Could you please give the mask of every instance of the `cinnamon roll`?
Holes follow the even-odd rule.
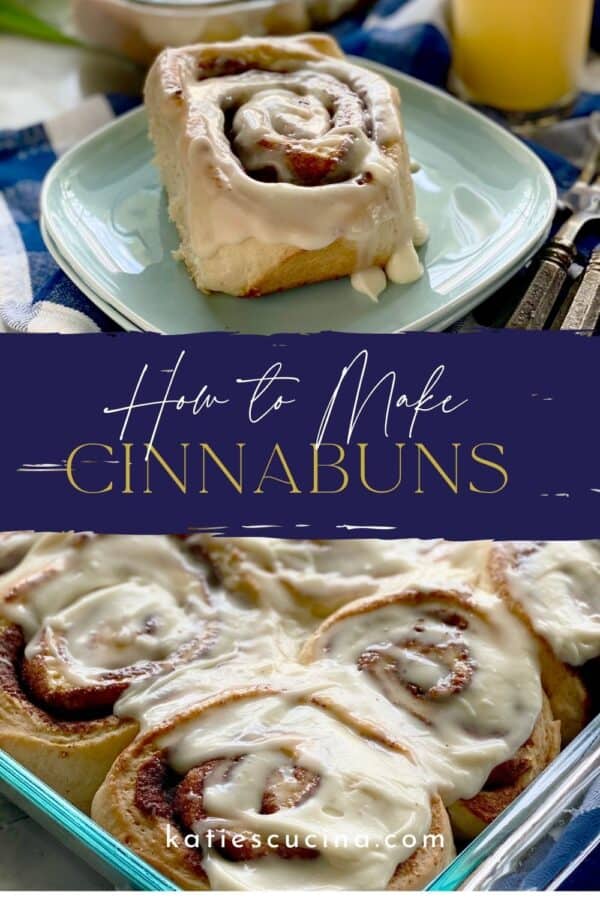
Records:
[[[345,60],[336,42],[324,35],[308,34],[293,38],[247,38],[227,43],[205,44],[163,51],[150,70],[144,93],[156,159],[169,199],[169,212],[181,236],[180,255],[200,291],[254,296],[385,266],[389,278],[402,283],[417,279],[423,272],[413,244],[425,238],[424,226],[416,219],[414,193],[397,92],[383,77]]]
[[[492,585],[516,616],[522,620],[537,638],[539,648],[542,679],[554,713],[561,722],[564,743],[570,741],[581,729],[589,717],[591,701],[584,673],[600,655],[600,541],[568,541],[564,542],[524,542],[495,544],[489,559],[488,573]]]
[[[222,538],[207,536],[189,538],[188,545],[199,549],[206,554],[229,590],[243,594],[253,601],[286,613],[301,609],[320,617],[328,616],[346,603],[375,594],[439,568],[446,569],[450,577],[457,577],[475,584],[484,571],[491,546],[490,541],[454,542],[439,540],[383,540],[371,539],[307,540],[264,538]]]
[[[264,685],[235,691],[205,702],[137,738],[118,758],[94,800],[92,814],[97,821],[184,889],[287,889],[292,888],[417,889],[426,885],[453,857],[453,844],[447,816],[439,796],[430,793],[421,771],[395,741],[383,742],[367,728],[356,730],[305,696]]]
[[[172,540],[166,537],[108,536],[79,535],[77,552],[47,560],[47,568],[16,582],[0,602],[0,746],[83,809],[89,809],[91,798],[118,752],[131,740],[139,726],[113,715],[114,703],[134,683],[181,667],[206,653],[215,637],[215,617],[206,585],[199,571]]]
[[[467,588],[447,590],[427,587],[350,603],[324,622],[302,651],[302,661],[341,672],[338,686],[326,689],[319,695],[352,720],[364,722],[408,743],[431,776],[447,805],[466,799],[477,798],[494,771],[503,766],[504,777],[510,780],[511,792],[496,792],[493,817],[501,811],[510,796],[515,796],[559,751],[559,724],[546,717],[534,645],[527,632],[496,596]],[[518,777],[520,760],[528,752],[531,747],[527,779]]]

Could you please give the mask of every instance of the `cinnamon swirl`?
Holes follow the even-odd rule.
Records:
[[[600,656],[600,541],[572,541],[568,542],[528,542],[495,544],[490,556],[488,570],[491,583],[510,608],[535,634],[538,641],[543,682],[554,713],[561,720],[563,740],[567,742],[579,732],[589,717],[590,699],[582,667]]]
[[[33,580],[27,572],[22,583],[15,581],[1,602],[0,637],[0,745],[83,809],[88,809],[93,794],[117,754],[137,731],[137,724],[112,715],[115,702],[132,683],[174,670],[206,654],[215,636],[215,617],[204,580],[171,538],[161,537],[103,536],[79,535],[77,551],[48,561],[46,570],[39,570]]]
[[[453,857],[453,843],[445,810],[438,796],[430,793],[420,770],[394,741],[383,742],[367,728],[357,730],[299,694],[260,685],[213,698],[137,738],[118,758],[93,802],[93,818],[185,889],[278,889],[287,888],[418,889],[428,883]]]
[[[546,720],[534,643],[519,622],[507,611],[499,598],[466,588],[447,590],[427,587],[351,603],[325,621],[301,652],[303,661],[346,673],[339,678],[340,686],[327,689],[320,695],[351,719],[365,721],[411,745],[447,804],[477,796],[496,768],[518,758],[524,744],[535,745],[528,773],[533,778],[559,750],[559,724]],[[508,794],[497,794],[494,815],[499,813]],[[526,783],[515,778],[511,783],[513,797]],[[358,676],[362,689],[352,688]]]
[[[145,97],[157,163],[169,197],[169,212],[181,235],[180,255],[199,289],[249,297],[346,275],[384,265],[391,280],[407,283],[423,273],[413,243],[425,234],[415,215],[415,199],[397,92],[383,77],[346,61],[335,41],[324,35],[307,34],[294,38],[249,38],[227,43],[205,44],[162,52],[153,66],[146,82]]]

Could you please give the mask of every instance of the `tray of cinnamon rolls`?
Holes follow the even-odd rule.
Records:
[[[12,532],[0,534],[0,789],[57,830],[119,884],[188,889],[421,889],[457,870],[456,853],[461,851],[460,878],[469,876],[481,860],[470,848],[501,845],[526,815],[552,801],[552,791],[583,754],[600,753],[600,729],[594,688],[600,651],[600,542],[449,542],[441,540],[359,540],[315,541],[251,538]]]

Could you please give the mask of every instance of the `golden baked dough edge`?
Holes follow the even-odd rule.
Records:
[[[89,720],[65,721],[50,715],[33,704],[20,684],[19,675],[5,649],[0,663],[3,667],[3,678],[0,682],[0,748],[65,798],[87,814],[90,810],[93,797],[118,754],[132,741],[139,729],[136,722],[118,719],[115,715]],[[18,627],[0,618],[0,645],[4,639],[10,641]]]

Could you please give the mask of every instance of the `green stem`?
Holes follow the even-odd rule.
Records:
[[[42,41],[74,47],[103,54],[117,60],[134,68],[140,68],[137,64],[120,54],[112,50],[87,43],[67,34],[49,22],[31,13],[17,0],[0,0],[0,32],[6,32]]]
[[[22,4],[11,0],[0,0],[0,30],[48,42],[57,43],[65,45],[83,47],[83,43],[75,38],[64,33],[59,29],[29,12]]]

